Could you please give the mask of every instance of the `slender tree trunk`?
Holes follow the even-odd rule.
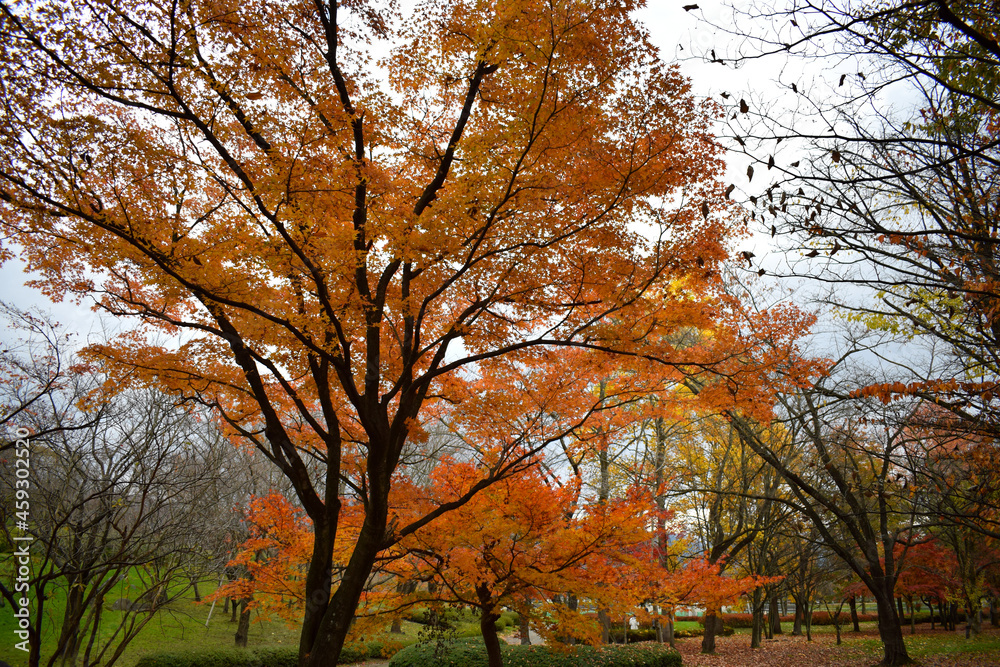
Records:
[[[198,581],[196,578],[192,580],[193,593],[195,602],[201,602],[201,596],[198,587]]]
[[[803,615],[805,624],[807,641],[812,641],[811,632],[812,609],[809,605],[809,603],[805,603],[803,606]]]
[[[753,649],[760,648],[761,644],[761,637],[764,623],[763,602],[760,605],[754,604],[752,612],[752,625],[751,642],[750,647]]]
[[[859,620],[856,600],[856,596],[852,596],[849,600],[849,605],[852,623],[854,632],[860,632]]]
[[[902,597],[896,598],[896,602],[898,613],[899,619],[903,619],[906,617],[904,609],[904,605]]]
[[[495,612],[490,589],[485,583],[480,583],[476,589],[480,605],[480,628],[487,654],[489,667],[502,667],[502,659],[499,639],[496,628],[496,622],[501,616]]]
[[[230,622],[236,623],[238,619],[239,607],[239,601],[233,597],[231,607],[231,613]]]
[[[530,624],[528,616],[522,613],[523,614],[519,614],[519,625],[520,645],[531,645],[530,634]]]
[[[990,606],[990,620],[991,626],[996,627],[1000,626],[1000,613],[998,613],[998,606],[996,598],[990,598],[989,602]]]
[[[910,617],[911,635],[915,635],[915,606],[913,603],[912,597],[909,601],[910,611]]]

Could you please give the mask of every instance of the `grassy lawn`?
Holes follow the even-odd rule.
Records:
[[[211,605],[196,603],[192,600],[186,599],[175,602],[157,614],[129,645],[116,667],[132,667],[138,659],[147,654],[179,649],[195,651],[234,646],[235,641],[236,623],[230,621],[230,615],[222,613],[222,603],[217,604],[206,628],[206,623]],[[281,619],[263,620],[254,614],[249,633],[248,646],[253,647],[298,646],[299,627],[290,625]],[[13,648],[17,637],[12,633],[16,626],[9,605],[0,609],[0,658],[14,667],[26,667],[28,655]],[[47,627],[43,639],[42,664],[54,652],[58,633],[55,619],[60,619],[62,610],[56,603],[58,599],[54,598],[46,606]],[[394,641],[406,644],[417,642],[423,626],[413,623],[403,622],[404,635],[387,635]],[[121,619],[122,613],[105,609],[102,619],[102,635],[106,638]]]

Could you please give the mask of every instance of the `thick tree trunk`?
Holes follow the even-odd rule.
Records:
[[[63,617],[63,623],[57,643],[58,651],[53,663],[66,667],[71,667],[75,665],[82,642],[79,630],[84,611],[85,599],[85,584],[77,578],[69,579],[69,589],[66,599],[66,606]]]
[[[792,636],[802,636],[802,625],[803,613],[802,606],[796,599],[795,608],[794,623],[793,625]]]
[[[530,623],[527,614],[519,614],[519,625],[520,645],[531,645],[530,634]]]
[[[499,639],[496,629],[496,622],[501,616],[495,612],[491,592],[486,583],[478,584],[476,590],[480,605],[480,628],[487,654],[489,667],[502,667],[502,659]]]
[[[875,598],[878,617],[878,624],[879,634],[883,644],[883,659],[880,664],[886,667],[909,664],[913,661],[909,658],[903,637],[900,619],[898,615],[893,594],[893,586],[890,578],[883,578],[880,582],[881,586],[872,591]]]
[[[966,639],[977,636],[981,633],[981,608],[978,603],[974,605],[971,601],[966,601],[966,629],[965,633]]]
[[[770,629],[768,638],[773,640],[773,636],[777,634],[783,634],[781,623],[780,612],[777,595],[772,595],[769,603]]]
[[[852,623],[854,632],[860,632],[859,620],[857,608],[856,597],[852,596],[849,600],[849,605]]]
[[[330,567],[332,560],[332,540],[329,549],[322,549],[314,546],[314,556],[307,578],[307,602],[299,655],[300,667],[326,667],[337,662],[361,597],[383,542],[387,516],[386,496],[377,489],[371,488],[367,515],[357,538],[353,552],[335,592],[327,605],[323,603],[331,588]],[[325,561],[324,576],[317,582],[317,555],[320,550],[327,557],[320,560]],[[308,586],[311,579],[313,586]]]
[[[610,643],[610,629],[611,625],[610,618],[606,610],[602,609],[598,611],[598,618],[601,629],[601,643],[606,645]]]
[[[721,632],[722,624],[721,611],[714,609],[710,609],[705,611],[704,624],[704,632],[701,652],[704,654],[714,654],[716,649],[716,636]]]
[[[238,647],[247,647],[251,612],[249,608],[249,603],[253,598],[241,600],[241,609],[237,629],[235,635],[235,645]]]

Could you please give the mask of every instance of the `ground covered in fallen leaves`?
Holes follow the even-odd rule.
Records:
[[[878,663],[881,658],[881,643],[876,630],[865,630],[860,633],[845,632],[841,646],[835,645],[835,635],[831,632],[815,632],[811,643],[803,636],[779,635],[773,640],[764,640],[760,649],[751,649],[749,633],[717,638],[716,655],[701,655],[701,637],[681,639],[676,642],[686,667],[869,667]],[[964,629],[954,632],[932,631],[927,627],[918,626],[917,634],[910,636],[908,628],[903,628],[909,654],[923,667],[1000,667],[1000,629],[986,627],[980,637],[968,641],[964,640]]]
[[[773,640],[764,640],[761,649],[750,649],[750,635],[742,633],[727,637],[718,637],[716,655],[701,655],[701,637],[676,640],[676,646],[683,656],[684,667],[873,667],[881,660],[882,652],[877,630],[872,627],[858,633],[844,632],[842,645],[837,646],[832,628],[817,628],[810,643],[804,636],[779,635]],[[925,625],[918,625],[916,634],[910,636],[908,627],[904,627],[904,635],[909,653],[920,667],[1000,667],[1000,628],[994,628],[986,624],[980,637],[969,640],[964,639],[964,626],[952,633],[936,629],[932,631]],[[370,661],[354,667],[386,667],[388,661]]]

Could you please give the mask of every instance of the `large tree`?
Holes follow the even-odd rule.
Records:
[[[906,386],[883,386],[884,394],[918,394],[944,405],[961,418],[964,428],[995,436],[1000,430],[995,418],[1000,366],[1000,290],[997,201],[1000,172],[1000,44],[1000,21],[995,3],[954,0],[843,2],[839,0],[794,0],[741,7],[741,27],[752,47],[721,56],[718,61],[742,65],[754,58],[791,54],[794,59],[779,83],[785,94],[768,104],[749,94],[732,108],[733,147],[752,158],[746,188],[749,205],[773,236],[785,239],[779,271],[869,288],[831,291],[828,301],[851,310],[872,327],[905,336],[930,339],[939,345],[938,366]]]
[[[119,384],[150,381],[215,408],[233,436],[250,441],[288,477],[315,530],[299,656],[305,666],[335,662],[378,553],[529,460],[535,448],[577,424],[546,417],[528,438],[495,438],[484,477],[462,496],[405,525],[390,521],[389,490],[406,444],[421,432],[421,416],[432,402],[452,396],[498,359],[559,344],[604,350],[701,372],[723,359],[718,347],[748,343],[735,332],[678,352],[668,342],[679,327],[711,329],[728,313],[721,296],[706,306],[736,221],[723,214],[719,155],[707,131],[713,108],[696,102],[677,70],[663,65],[630,15],[635,3],[426,2],[404,20],[376,2],[144,2],[140,0],[95,0],[72,5],[49,1],[0,7],[0,222],[53,296],[94,295],[107,312],[139,320],[138,331],[92,351]],[[349,558],[334,571],[333,547],[346,503],[364,507],[364,518]],[[516,382],[508,392],[545,404]],[[378,61],[374,41],[391,47],[391,56]],[[156,331],[172,337],[164,346],[150,343]]]

